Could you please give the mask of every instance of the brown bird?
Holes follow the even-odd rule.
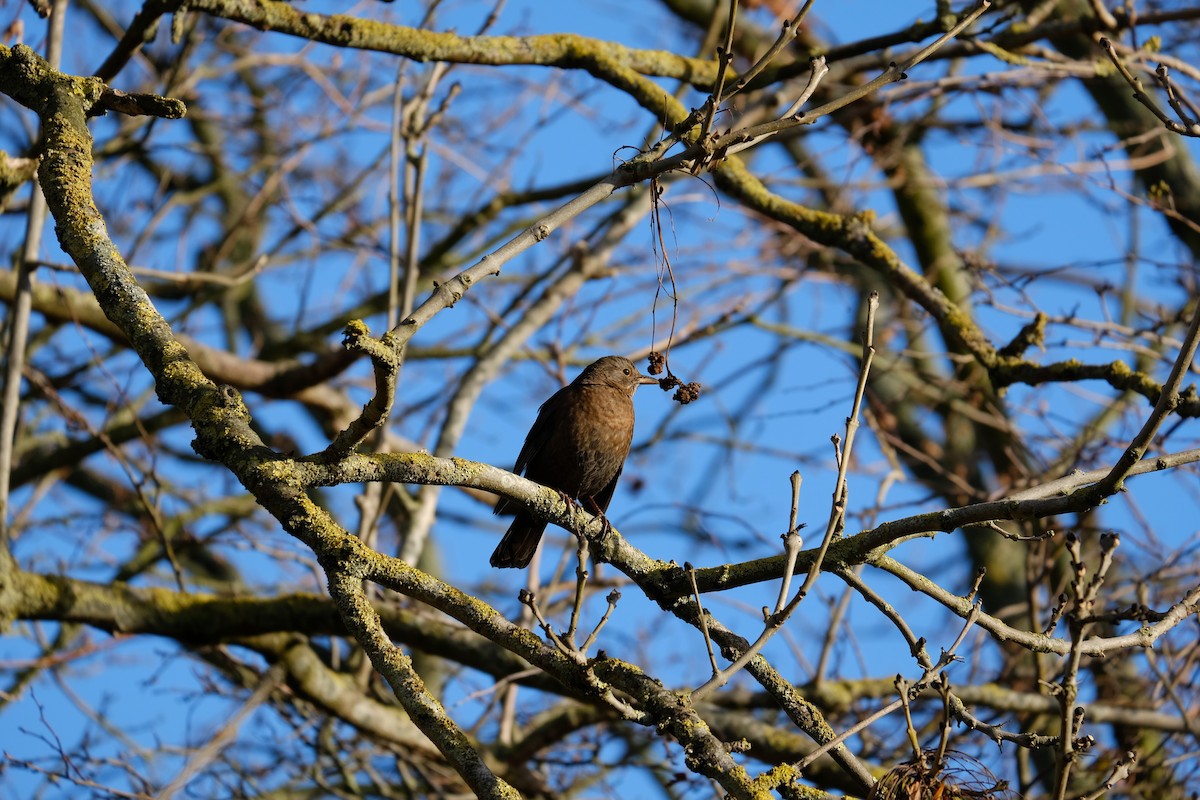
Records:
[[[518,456],[513,471],[533,481],[558,490],[567,498],[576,498],[592,505],[592,512],[602,514],[610,502],[630,448],[634,424],[633,395],[638,385],[657,383],[656,379],[643,375],[631,361],[621,356],[605,356],[586,367],[572,383],[559,390],[543,404]],[[527,566],[537,548],[547,523],[535,517],[516,501],[501,497],[495,508],[495,514],[515,513],[516,517],[491,557],[491,566],[501,568],[522,568]]]

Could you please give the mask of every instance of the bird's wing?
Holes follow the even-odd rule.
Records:
[[[526,474],[527,468],[550,439],[554,430],[557,410],[564,400],[567,387],[563,387],[540,406],[538,415],[526,437],[512,471],[517,474]],[[493,513],[504,514],[519,513],[520,504],[503,497],[498,500]]]
[[[606,511],[611,500],[620,477],[623,470],[623,466],[618,470],[609,483],[593,496],[593,499],[602,512]]]
[[[528,466],[549,440],[554,432],[558,408],[564,403],[568,387],[563,387],[540,406],[538,415],[528,434],[520,451],[513,469],[513,473],[524,474]]]

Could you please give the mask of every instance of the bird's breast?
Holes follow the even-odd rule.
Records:
[[[576,386],[557,405],[550,435],[538,458],[530,466],[529,477],[563,490],[576,497],[587,497],[601,491],[620,471],[630,448],[634,424],[634,411],[631,398],[621,390],[602,386]]]

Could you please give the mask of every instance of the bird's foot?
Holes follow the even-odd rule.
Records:
[[[599,533],[594,537],[590,537],[592,541],[599,542],[603,541],[608,535],[612,533],[613,528],[604,511],[599,506],[592,497],[585,497],[584,502],[586,509],[599,519],[601,526]]]
[[[578,500],[564,491],[556,488],[555,490],[569,510],[577,509],[581,507]]]

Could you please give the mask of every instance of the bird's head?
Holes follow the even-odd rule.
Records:
[[[605,385],[623,390],[631,396],[640,384],[657,384],[657,380],[641,373],[635,365],[628,358],[613,355],[602,357],[588,366],[573,382],[577,385]]]

